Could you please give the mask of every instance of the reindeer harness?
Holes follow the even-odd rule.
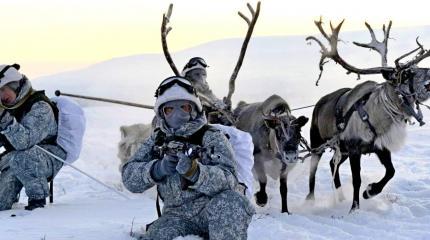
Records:
[[[366,123],[369,128],[373,134],[375,139],[377,135],[376,131],[373,125],[370,123],[368,114],[364,108],[364,106],[367,102],[372,92],[368,92],[359,99],[347,110],[345,114],[343,114],[343,108],[347,103],[347,99],[348,95],[352,90],[348,90],[343,93],[339,98],[336,104],[335,116],[336,120],[336,126],[339,133],[344,131],[351,117],[354,112],[357,112],[361,120]]]

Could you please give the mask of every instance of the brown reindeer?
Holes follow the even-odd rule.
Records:
[[[379,194],[395,173],[391,158],[391,152],[399,149],[403,144],[406,134],[406,124],[413,116],[421,125],[425,124],[418,104],[430,98],[430,69],[416,66],[419,62],[430,55],[417,40],[418,48],[398,58],[394,67],[387,66],[387,47],[391,25],[391,20],[387,28],[383,27],[384,40],[380,42],[376,40],[373,29],[366,23],[372,39],[369,44],[355,43],[353,44],[377,51],[381,56],[382,67],[358,68],[350,64],[339,55],[337,47],[338,37],[343,21],[334,28],[330,22],[332,34],[327,34],[323,28],[321,19],[315,23],[322,35],[330,43],[330,50],[318,38],[310,36],[306,40],[316,41],[321,48],[320,73],[318,80],[320,80],[326,59],[331,59],[340,65],[350,73],[361,75],[376,74],[382,75],[386,81],[382,83],[367,81],[360,84],[353,88],[342,88],[321,98],[316,105],[313,112],[310,134],[311,147],[316,150],[329,142],[330,147],[336,150],[330,164],[335,188],[340,189],[339,166],[349,157],[351,167],[353,187],[353,201],[350,213],[359,208],[359,194],[361,182],[360,169],[362,154],[375,153],[386,169],[385,175],[380,181],[369,184],[362,195],[366,199]],[[309,193],[306,199],[314,199],[315,175],[323,150],[312,153],[309,183]],[[416,52],[418,53],[411,60],[405,63],[400,63],[400,60]]]

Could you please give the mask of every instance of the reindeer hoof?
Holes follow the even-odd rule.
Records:
[[[370,184],[369,184],[366,189],[363,193],[363,197],[364,199],[368,199],[373,197],[380,193],[380,191],[378,192],[375,188],[374,183]]]
[[[255,194],[256,200],[256,204],[261,207],[263,207],[267,204],[268,198],[266,193],[264,192],[258,192]]]
[[[359,209],[359,203],[355,201],[354,201],[351,208],[349,212],[349,214],[351,214],[355,212]]]
[[[306,198],[306,200],[314,201],[315,199],[315,197],[313,193],[309,193]]]
[[[287,210],[282,210],[281,213],[285,213],[289,215],[292,215],[292,213],[291,213]]]

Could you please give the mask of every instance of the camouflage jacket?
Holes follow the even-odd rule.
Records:
[[[155,185],[157,185],[160,196],[164,202],[163,213],[170,212],[187,215],[190,217],[195,216],[206,204],[212,197],[221,192],[227,190],[235,190],[237,186],[236,163],[234,159],[232,147],[223,133],[218,130],[207,130],[203,136],[202,143],[202,147],[208,151],[204,153],[199,161],[199,165],[200,173],[197,181],[186,190],[181,190],[181,176],[177,173],[166,178],[160,182],[156,182],[151,176],[150,172],[153,164],[161,159],[155,152],[154,148],[155,142],[156,132],[146,141],[142,145],[132,158],[123,166],[122,173],[123,182],[126,188],[132,192],[137,193],[143,192]],[[168,136],[174,135],[185,137],[190,136],[206,124],[206,120],[203,116],[204,120],[195,121],[172,133],[165,127],[165,123],[161,122],[161,130]]]
[[[33,103],[30,109],[22,114],[17,118],[12,115],[13,110],[5,110],[1,113],[2,117],[0,120],[0,130],[3,140],[6,140],[6,145],[8,145],[11,150],[24,150],[33,147],[34,145],[42,143],[42,141],[56,137],[58,127],[52,107],[47,102],[41,101]],[[26,80],[16,100],[18,102],[22,100],[25,101],[24,104],[28,101],[24,100],[26,95],[33,91],[31,85],[30,81]]]

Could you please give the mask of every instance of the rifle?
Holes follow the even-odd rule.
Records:
[[[197,159],[201,159],[202,156],[205,151],[205,148],[201,147],[201,146],[185,142],[174,141],[170,141],[160,146],[155,146],[155,149],[154,149],[160,158],[166,154],[167,155],[174,156],[176,157],[179,152],[183,153],[187,156],[192,160]],[[186,190],[191,183],[189,180],[181,176],[181,188],[182,190]]]

